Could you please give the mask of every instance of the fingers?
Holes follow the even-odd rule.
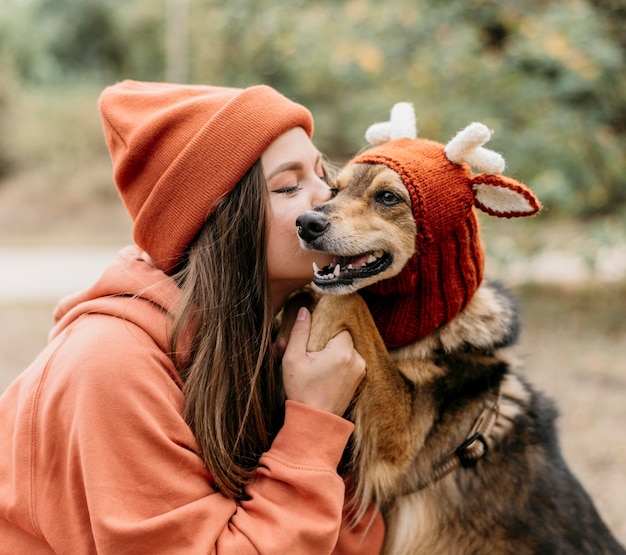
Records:
[[[311,314],[305,307],[301,307],[298,312],[297,316],[291,331],[290,337],[285,349],[285,353],[288,352],[301,353],[306,352],[307,345],[309,337],[311,325]]]
[[[348,331],[342,331],[332,338],[320,352],[306,352],[311,325],[311,316],[307,309],[301,309],[293,328],[282,362],[283,384],[287,398],[340,415],[344,414],[352,399],[357,388],[365,374],[365,361],[354,348],[352,337]]]

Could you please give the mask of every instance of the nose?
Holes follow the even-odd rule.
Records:
[[[300,238],[307,242],[311,242],[323,235],[330,224],[326,217],[321,213],[312,211],[308,211],[299,216],[296,221],[296,225],[298,228],[298,234]]]

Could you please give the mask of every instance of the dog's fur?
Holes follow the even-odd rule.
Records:
[[[384,166],[350,165],[338,175],[336,197],[302,216],[300,234],[305,247],[341,256],[341,276],[329,278],[331,269],[316,272],[315,292],[301,292],[285,308],[281,333],[288,334],[297,307],[306,304],[314,308],[309,350],[320,350],[340,329],[350,330],[356,347],[367,363],[367,374],[347,416],[356,423],[346,469],[354,478],[354,514],[357,519],[372,499],[381,507],[387,524],[384,553],[441,555],[606,554],[625,554],[602,521],[591,500],[562,459],[554,423],[556,412],[553,402],[531,387],[516,371],[517,364],[505,351],[517,340],[518,324],[515,302],[505,290],[493,282],[484,281],[465,310],[445,326],[413,344],[388,352],[361,295],[353,292],[373,282],[397,274],[413,253],[416,230],[408,195],[397,174]],[[493,427],[484,432],[487,450],[482,458],[469,467],[461,466],[439,478],[434,474],[444,460],[467,440],[479,419],[497,403],[498,411]],[[371,252],[392,263],[377,273],[380,262],[363,265],[363,253]],[[306,234],[307,218],[313,218],[315,233]],[[353,256],[358,268],[342,269]]]

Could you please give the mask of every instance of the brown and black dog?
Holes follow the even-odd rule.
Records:
[[[484,279],[465,308],[449,322],[411,344],[388,350],[361,294],[356,291],[399,273],[415,252],[417,229],[408,191],[397,173],[384,164],[348,164],[337,176],[335,198],[303,214],[298,220],[299,234],[304,248],[331,253],[337,257],[329,267],[316,270],[313,289],[296,294],[284,311],[282,334],[287,334],[297,307],[305,304],[314,309],[309,350],[318,351],[340,330],[349,329],[356,347],[367,363],[367,373],[347,417],[355,423],[355,431],[348,451],[345,472],[353,476],[354,517],[359,517],[373,499],[383,512],[387,528],[384,552],[390,554],[466,555],[583,554],[625,554],[602,521],[587,493],[570,471],[561,454],[554,422],[556,414],[554,404],[518,374],[517,363],[506,352],[515,343],[519,330],[515,300],[499,285]]]

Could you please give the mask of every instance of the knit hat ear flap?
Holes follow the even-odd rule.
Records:
[[[489,215],[503,218],[524,217],[536,214],[542,207],[537,197],[527,187],[515,180],[504,176],[484,174],[479,174],[471,179],[470,183],[473,187],[475,202],[475,206]]]

